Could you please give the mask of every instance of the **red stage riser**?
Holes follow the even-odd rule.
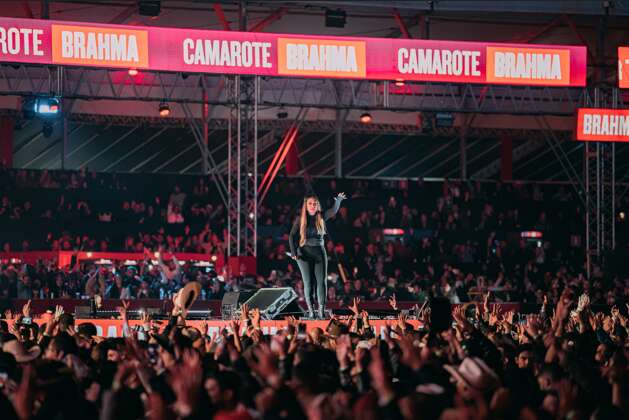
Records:
[[[75,322],[77,326],[83,323],[89,322],[95,325],[99,336],[112,337],[122,337],[122,320],[80,319]],[[209,320],[207,321],[187,321],[185,325],[194,327],[201,330],[204,322],[208,323],[208,336],[218,333],[224,328],[229,328],[229,321],[219,320]],[[283,320],[275,321],[261,321],[261,329],[266,334],[274,334],[279,330],[287,327],[287,321]],[[397,323],[397,319],[389,319],[385,320],[373,320],[369,322],[377,335],[383,337],[384,332],[387,325],[394,327]],[[311,320],[309,321],[302,321],[306,326],[306,331],[309,332],[316,328],[321,328],[324,332],[330,321],[326,320],[315,321]],[[141,321],[130,320],[129,324],[131,328],[141,325]],[[416,320],[409,320],[408,322],[416,328],[421,324]],[[245,327],[242,327],[241,333],[245,333]],[[38,324],[42,324],[41,320],[35,320]]]

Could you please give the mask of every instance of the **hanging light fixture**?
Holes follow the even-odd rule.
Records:
[[[372,122],[373,119],[370,113],[369,112],[365,112],[361,114],[360,118],[360,122],[364,124],[368,124]]]
[[[168,117],[170,114],[170,109],[167,103],[165,102],[161,102],[159,105],[159,115],[162,117]]]

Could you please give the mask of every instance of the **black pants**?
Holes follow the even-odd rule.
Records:
[[[309,311],[313,309],[312,305],[313,283],[316,279],[316,292],[319,311],[322,312],[325,307],[327,296],[327,254],[324,246],[305,246],[301,248],[301,256],[297,261],[302,277],[304,285],[304,292],[307,306]]]

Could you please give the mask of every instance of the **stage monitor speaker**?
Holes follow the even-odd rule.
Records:
[[[81,306],[77,305],[74,309],[74,314],[75,318],[92,318],[93,316],[92,310],[90,306]]]
[[[260,309],[262,319],[270,320],[278,318],[285,315],[291,315],[299,317],[303,315],[303,311],[297,303],[297,295],[295,291],[289,287],[283,288],[264,288],[259,290],[249,299],[245,302],[250,309],[256,308]]]
[[[237,312],[240,308],[241,304],[245,302],[257,292],[254,289],[249,291],[229,292],[224,294],[221,305],[221,318],[225,320],[233,319],[237,316]]]
[[[430,300],[430,330],[433,332],[439,332],[444,331],[450,328],[452,323],[451,303],[447,298],[439,297],[435,297]]]

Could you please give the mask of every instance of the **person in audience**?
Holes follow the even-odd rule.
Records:
[[[166,419],[171,418],[262,419],[334,418],[423,419],[584,418],[620,419],[629,417],[629,366],[626,359],[629,346],[629,321],[626,307],[598,310],[580,286],[568,285],[561,288],[555,305],[546,300],[537,314],[506,311],[486,293],[478,303],[453,306],[451,324],[439,325],[428,304],[407,313],[401,312],[381,330],[375,330],[358,298],[348,307],[349,317],[331,319],[323,329],[288,317],[276,331],[267,331],[259,310],[243,306],[239,318],[223,322],[230,327],[211,332],[207,323],[188,321],[177,300],[168,322],[160,326],[145,315],[132,329],[126,313],[127,303],[119,310],[125,337],[100,337],[93,323],[74,319],[60,306],[40,316],[31,313],[30,302],[23,307],[20,315],[9,314],[0,324],[0,413],[2,419],[52,418],[61,419]],[[390,304],[394,310],[399,304],[392,298]]]

